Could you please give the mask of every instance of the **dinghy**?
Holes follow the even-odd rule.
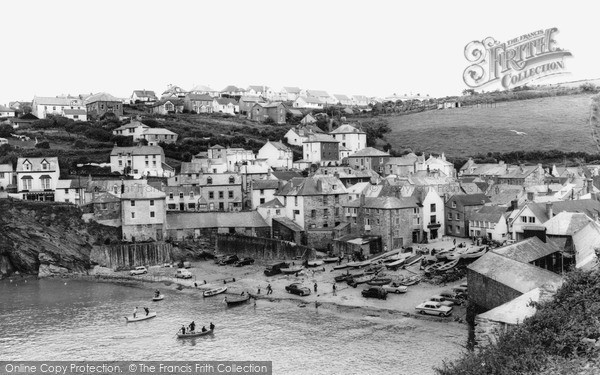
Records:
[[[223,293],[227,290],[227,287],[218,287],[220,288],[211,289],[203,292],[203,296],[206,297],[208,297],[216,295]]]
[[[164,299],[164,295],[161,294],[152,298],[152,301],[160,301]]]
[[[181,339],[186,338],[190,338],[203,336],[208,335],[213,333],[213,331],[212,329],[204,332],[200,331],[195,331],[188,333],[186,332],[185,334],[179,333],[178,332],[177,337]]]
[[[135,314],[138,315],[134,318],[133,316],[125,316],[126,321],[127,323],[131,322],[135,322],[139,321],[146,320],[153,318],[157,316],[156,312],[150,312],[147,316],[145,313]]]

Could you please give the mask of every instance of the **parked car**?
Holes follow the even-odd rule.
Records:
[[[456,305],[461,305],[464,301],[464,297],[462,294],[458,294],[451,291],[444,291],[438,294],[446,300],[452,302]]]
[[[311,290],[307,287],[303,287],[300,283],[294,283],[285,287],[285,290],[289,293],[296,294],[302,296],[307,296],[311,294]]]
[[[466,298],[467,294],[467,288],[468,287],[460,285],[462,286],[455,287],[451,290],[456,294],[459,295],[461,295]]]
[[[254,263],[254,259],[249,257],[247,257],[237,261],[235,264],[236,267],[241,267],[245,265],[249,265]]]
[[[192,278],[192,274],[187,269],[181,268],[176,271],[175,277],[177,278],[181,278],[185,279]]]
[[[451,315],[453,307],[449,306],[444,306],[437,302],[431,301],[427,301],[415,307],[416,310],[421,314],[427,314],[441,316],[447,316]]]
[[[396,286],[393,284],[389,285],[385,285],[381,287],[388,293],[393,293],[398,294],[405,293],[408,291],[408,287],[406,286],[401,286],[403,285]]]
[[[275,263],[267,266],[264,272],[265,276],[273,276],[278,274],[281,273],[281,268],[288,268],[290,264],[283,262],[279,262],[281,263]]]
[[[439,295],[435,295],[431,297],[430,296],[429,301],[431,301],[436,302],[442,304],[440,305],[449,306],[453,306],[454,304],[454,302],[450,301]]]
[[[219,265],[225,265],[237,263],[236,262],[240,259],[236,256],[238,255],[229,255],[220,260]]]
[[[362,291],[361,293],[363,297],[370,298],[376,298],[386,300],[387,298],[387,293],[385,289],[384,291],[384,288],[376,286],[377,287],[371,287]]]
[[[191,262],[187,261],[184,261],[183,263],[183,267],[186,268],[191,268]]]
[[[147,271],[146,267],[142,266],[139,266],[135,268],[136,269],[130,271],[130,274],[131,276],[145,274],[147,273]]]

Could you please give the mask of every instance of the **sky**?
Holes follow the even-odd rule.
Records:
[[[0,105],[17,100],[32,100],[34,96],[107,92],[118,97],[129,97],[133,90],[146,89],[161,93],[172,83],[187,90],[198,84],[208,85],[217,90],[233,85],[245,88],[249,85],[266,85],[278,90],[285,86],[295,86],[337,94],[379,96],[418,94],[438,97],[459,95],[466,87],[462,73],[469,64],[464,55],[465,46],[470,42],[490,37],[504,41],[541,29],[557,27],[559,31],[555,39],[559,46],[574,55],[566,60],[568,75],[555,78],[557,82],[600,78],[599,54],[592,31],[598,17],[592,6],[582,1],[559,2],[547,1],[391,1],[373,0],[365,1],[305,0],[301,1],[263,0],[194,1],[180,0],[156,1],[119,0],[87,1],[34,0],[25,2],[8,2],[4,4],[0,32],[4,40],[0,59],[3,75],[0,85]]]

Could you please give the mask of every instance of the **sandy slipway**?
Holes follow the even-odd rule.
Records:
[[[326,265],[317,269],[306,268],[299,276],[287,275],[265,276],[263,272],[267,262],[257,262],[253,265],[241,267],[220,266],[210,261],[194,262],[189,270],[193,275],[192,279],[178,279],[174,277],[177,268],[163,267],[150,267],[147,275],[130,276],[128,272],[116,272],[96,267],[86,279],[116,283],[133,286],[139,286],[146,289],[177,290],[182,293],[199,294],[206,290],[224,286],[228,288],[226,293],[208,298],[222,299],[227,295],[238,295],[243,292],[248,293],[258,301],[258,306],[268,303],[291,303],[303,309],[326,309],[342,313],[375,316],[383,318],[408,317],[448,322],[464,322],[466,312],[464,306],[455,306],[452,316],[447,318],[420,315],[416,314],[415,306],[444,290],[450,290],[465,280],[445,285],[434,285],[424,282],[408,287],[408,292],[404,294],[389,294],[386,300],[363,298],[360,292],[369,286],[361,283],[356,289],[344,283],[334,283],[334,277],[346,271],[333,271],[333,265]],[[292,283],[299,283],[311,290],[311,295],[302,297],[286,292],[285,287]],[[386,271],[388,276],[410,275],[418,273],[418,265],[414,265],[405,270]],[[273,290],[272,294],[266,295],[269,283]],[[336,295],[333,295],[333,284],[337,286]],[[317,286],[317,293],[313,292],[315,282]],[[249,303],[255,303],[252,299]]]

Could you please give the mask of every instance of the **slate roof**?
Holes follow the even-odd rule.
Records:
[[[242,227],[259,228],[269,227],[262,217],[255,211],[242,211],[240,212],[206,212],[190,213],[186,212],[180,213],[170,213],[166,215],[166,223],[168,230],[179,229],[214,228],[238,228]]]
[[[330,134],[366,134],[365,132],[350,124],[343,124],[338,127],[330,132]]]
[[[293,178],[302,178],[302,176],[300,173],[292,171],[274,171],[270,173],[279,180],[288,181]]]
[[[413,166],[417,160],[417,156],[416,155],[411,153],[400,157],[390,157],[387,163],[385,164],[394,165],[400,165]]]
[[[263,92],[267,90],[269,88],[266,86],[264,86],[250,85],[248,91],[251,90],[253,90],[257,92]]]
[[[252,183],[252,190],[273,189],[277,189],[279,186],[279,181],[277,180],[270,180],[265,179],[261,180],[254,180]]]
[[[565,211],[559,213],[555,216],[544,223],[544,226],[548,235],[571,236],[594,220],[583,213],[579,213],[563,212]]]
[[[325,143],[338,143],[340,142],[332,137],[332,136],[324,134],[309,134],[306,140],[302,143],[314,143],[318,142]]]
[[[284,208],[283,204],[276,198],[273,199],[258,206],[258,208]]]
[[[291,93],[298,94],[301,90],[300,88],[296,87],[283,87],[283,90],[289,93]]]
[[[154,91],[146,90],[134,90],[134,94],[139,97],[145,97],[157,99],[155,92]]]
[[[140,127],[148,129],[150,127],[138,121],[132,121],[131,123],[124,125],[113,130],[113,131],[120,130],[127,130],[127,129]]]
[[[465,206],[473,206],[482,205],[490,201],[488,197],[484,194],[458,194],[453,196],[448,200],[452,201],[453,200]]]
[[[2,105],[0,105],[0,112],[15,112],[15,109],[6,107]]]
[[[163,105],[168,102],[172,103],[175,106],[181,106],[185,105],[183,99],[175,97],[168,97],[170,98],[165,98],[161,99],[153,104],[151,107],[158,107]]]
[[[53,97],[39,97],[35,96],[33,101],[37,105],[50,105],[67,106],[71,106],[75,101],[76,105],[82,105],[82,101],[77,98]]]
[[[272,144],[275,148],[281,151],[285,151],[288,152],[292,150],[287,146],[282,143],[283,142],[271,141],[266,142]]]
[[[600,217],[600,202],[593,199],[583,199],[579,200],[556,201],[551,203],[554,216],[563,211],[574,213],[583,213],[592,218]],[[543,223],[550,219],[547,215],[546,204],[548,203],[529,203],[527,205],[534,213],[539,220]]]
[[[371,178],[373,177],[379,179],[380,175],[376,172],[370,169],[359,170],[347,167],[341,166],[335,166],[333,167],[320,167],[315,171],[315,175],[323,176],[332,176],[336,173],[338,174],[340,179],[357,178]]]
[[[235,99],[225,98],[215,98],[216,102],[220,105],[226,105],[230,104],[230,103],[234,105],[238,105],[238,103]]]
[[[94,204],[107,203],[113,203],[120,202],[120,198],[106,192],[102,192],[95,194],[90,202],[90,203]]]
[[[87,105],[87,104],[91,104],[97,102],[121,102],[121,100],[107,93],[103,92],[102,92],[90,96],[85,99],[84,103]]]
[[[64,109],[63,111],[65,115],[85,115],[87,114],[86,110],[82,109]]]
[[[276,217],[278,218],[273,218],[273,221],[277,221],[277,222],[295,232],[302,232],[305,230],[296,223],[290,219],[286,217]]]
[[[57,171],[59,167],[58,157],[20,157],[17,161],[17,165],[16,172],[50,172]],[[26,160],[31,164],[31,170],[24,170],[23,165]],[[48,169],[42,169],[42,161],[46,160],[49,164]]]
[[[191,94],[186,95],[186,98],[190,100],[197,101],[208,101],[212,102],[214,98],[207,94],[195,94],[189,93]]]
[[[555,285],[562,283],[562,277],[554,273],[527,263],[522,262],[497,253],[491,250],[467,267],[469,269],[491,279],[509,287],[519,292],[524,293],[541,286],[549,283]]]
[[[366,208],[381,209],[400,209],[413,208],[420,207],[415,197],[406,197],[400,198],[387,196],[381,197],[365,197],[365,202],[362,206]],[[344,207],[361,207],[361,199],[360,198],[343,204]]]
[[[576,255],[576,267],[586,269],[596,264],[597,258],[596,253],[596,249],[600,248],[600,225],[594,222],[591,222],[576,233],[572,237]]]
[[[167,196],[167,200],[169,200],[169,194],[172,193],[176,196],[183,192],[185,197],[189,197],[189,192],[193,192],[195,198],[200,198],[201,194],[201,186],[182,185],[184,186],[167,186],[161,184],[160,190],[164,192]]]
[[[377,157],[390,156],[390,154],[386,152],[382,151],[379,150],[372,147],[367,147],[361,150],[360,150],[349,156],[349,158],[362,157]]]
[[[307,93],[309,97],[329,97],[329,94],[326,92],[322,90],[307,90]]]
[[[503,215],[505,215],[507,211],[507,207],[499,206],[487,206],[487,205],[470,214],[470,220],[478,221],[482,221],[494,223],[497,223]]]
[[[140,155],[164,155],[163,149],[159,146],[134,146],[132,147],[114,147],[111,152],[111,156],[119,155],[119,153],[123,154]]]
[[[0,172],[12,172],[13,170],[12,164],[0,164]]]
[[[493,252],[507,257],[514,260],[525,263],[529,263],[553,253],[561,251],[562,249],[552,242],[547,242],[545,243],[537,237],[531,237],[521,241],[520,241],[510,245],[494,249]]]
[[[331,176],[312,176],[314,177],[300,178],[293,178],[284,185],[281,190],[276,193],[276,195],[289,196],[309,196],[320,195],[343,194],[348,194],[342,182],[338,178]]]

